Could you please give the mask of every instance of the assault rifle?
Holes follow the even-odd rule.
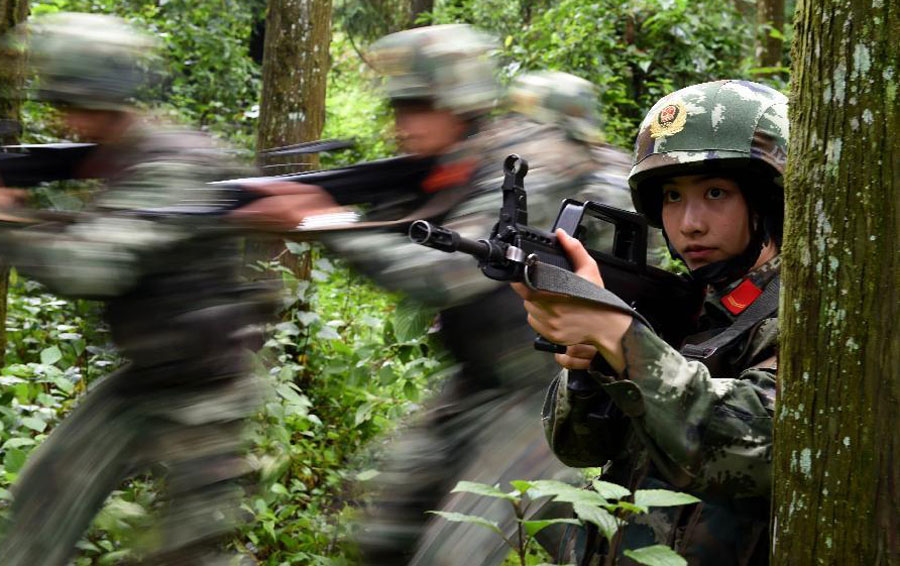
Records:
[[[552,230],[547,232],[528,225],[527,202],[524,180],[528,170],[527,162],[516,155],[510,155],[504,162],[503,200],[498,220],[488,239],[478,240],[467,239],[454,231],[425,221],[417,221],[410,226],[409,235],[413,242],[447,252],[461,252],[474,256],[485,276],[500,281],[516,281],[530,283],[534,267],[541,264],[571,272],[573,267],[553,232],[560,227],[581,241],[598,264],[606,287],[646,320],[663,339],[677,348],[692,330],[690,322],[696,320],[702,301],[702,291],[684,277],[647,265],[647,222],[641,215],[594,202],[581,202],[570,199],[564,200]],[[596,243],[597,221],[612,224],[615,230],[608,250],[591,249]],[[559,353],[565,352],[565,348],[538,337],[535,343],[536,348]]]
[[[247,204],[260,197],[257,193],[245,189],[243,185],[268,181],[287,181],[320,186],[330,193],[339,205],[366,205],[370,211],[381,212],[385,216],[395,211],[413,211],[430,197],[422,188],[422,184],[434,167],[434,159],[409,156],[401,156],[367,162],[340,168],[283,175],[226,180],[215,183],[224,189],[220,201],[201,208],[154,209],[145,212],[155,214],[223,214]],[[45,182],[93,178],[88,165],[91,159],[101,157],[102,146],[84,143],[55,143],[51,144],[29,144],[0,147],[0,183],[8,187],[25,188],[34,187]],[[279,157],[349,148],[353,143],[337,140],[324,140],[277,148],[264,152]]]

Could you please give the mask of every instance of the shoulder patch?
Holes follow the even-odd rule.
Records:
[[[735,315],[742,313],[748,307],[762,294],[762,290],[757,287],[752,281],[746,279],[729,293],[719,300],[728,311]]]

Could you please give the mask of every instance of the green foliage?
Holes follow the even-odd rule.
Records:
[[[352,149],[321,156],[322,167],[327,167],[386,157],[393,153],[394,147],[392,132],[392,113],[386,99],[376,90],[377,77],[373,70],[356,55],[346,34],[339,32],[334,34],[331,47],[332,55],[332,67],[329,75],[326,105],[326,120],[322,138],[353,139],[357,145]]]
[[[633,493],[621,486],[600,480],[593,480],[591,489],[581,489],[566,483],[552,480],[518,481],[509,482],[515,491],[505,492],[497,487],[475,482],[462,481],[452,490],[508,501],[512,507],[518,524],[516,535],[511,536],[503,531],[498,523],[479,516],[435,511],[430,512],[449,521],[473,524],[493,531],[508,545],[517,557],[520,566],[528,564],[528,551],[537,533],[549,526],[560,524],[584,525],[588,523],[594,524],[610,543],[625,525],[636,516],[647,513],[649,507],[679,506],[699,502],[697,498],[687,494],[658,489],[650,490],[638,490]],[[688,563],[670,548],[660,545],[625,551],[625,555],[639,563],[649,566],[682,566]],[[560,503],[571,503],[577,518],[527,519],[529,508],[534,501],[547,498]]]
[[[152,33],[163,42],[162,67],[166,72],[166,78],[151,88],[146,97],[148,102],[179,118],[234,136],[242,135],[249,141],[254,128],[260,87],[260,68],[250,57],[249,45],[253,24],[264,14],[265,0],[219,0],[215,2],[184,0],[38,0],[32,7],[33,14],[61,11],[82,11],[120,15]]]
[[[418,405],[429,389],[428,379],[445,364],[425,333],[434,315],[412,317],[419,322],[414,326],[395,309],[396,298],[389,297],[307,244],[289,243],[290,253],[311,255],[312,269],[310,281],[298,280],[290,270],[277,263],[265,267],[279,273],[285,288],[282,316],[258,357],[258,367],[273,390],[252,430],[256,457],[267,485],[245,505],[257,520],[243,532],[260,564],[298,563],[323,564],[340,551],[337,543],[348,529],[349,515],[359,496],[353,489],[354,480],[372,477],[375,455],[363,450],[375,437],[390,430]],[[403,333],[397,331],[402,319],[407,326]]]
[[[655,101],[667,93],[692,84],[725,78],[759,79],[760,69],[753,70],[752,50],[755,28],[741,17],[730,0],[558,0],[513,2],[504,0],[450,0],[437,3],[433,16],[435,22],[467,22],[496,33],[502,40],[501,56],[505,62],[504,76],[510,77],[527,70],[557,70],[572,73],[596,83],[601,91],[600,110],[605,119],[607,136],[616,145],[630,147],[639,122]],[[770,81],[781,87],[777,78]]]

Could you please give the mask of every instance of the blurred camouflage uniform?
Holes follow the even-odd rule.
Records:
[[[6,566],[65,565],[75,546],[111,491],[127,476],[154,467],[164,472],[167,499],[157,530],[146,536],[153,563],[187,565],[223,564],[230,560],[215,549],[236,523],[242,490],[237,482],[250,471],[241,438],[242,420],[256,409],[257,387],[246,372],[243,349],[250,324],[260,320],[262,302],[239,288],[234,272],[239,263],[234,243],[224,239],[218,218],[183,215],[184,210],[215,204],[220,195],[208,182],[228,175],[220,155],[205,136],[189,132],[163,130],[133,122],[116,143],[101,147],[88,165],[109,182],[89,208],[70,223],[0,231],[4,254],[23,271],[62,295],[103,299],[112,337],[129,364],[95,384],[68,417],[32,455],[14,487],[14,500],[0,549],[0,562]],[[38,19],[30,26],[32,59],[40,78],[40,97],[60,105],[92,110],[126,112],[143,74],[134,64],[152,44],[116,18],[82,14],[59,14]],[[162,207],[170,211],[160,215],[145,212]]]
[[[757,261],[762,241],[781,239],[782,181],[787,145],[786,98],[770,88],[747,82],[724,81],[685,88],[658,101],[641,125],[630,181],[636,206],[654,225],[661,226],[662,180],[679,175],[707,173],[735,178],[748,202],[753,228],[747,252],[697,276],[710,284],[698,330],[678,352],[636,321],[623,337],[627,378],[619,381],[595,373],[588,379],[562,372],[549,389],[543,417],[553,451],[567,464],[580,467],[609,464],[605,477],[633,489],[663,488],[689,491],[703,501],[686,507],[654,509],[630,523],[616,552],[656,544],[672,546],[693,565],[764,564],[768,561],[767,529],[771,473],[772,423],[776,389],[776,361],[778,256],[749,273],[747,265]],[[591,536],[581,542],[582,564],[600,564],[609,549],[602,537]],[[742,328],[734,340],[711,356],[704,346],[727,330]],[[597,410],[610,398],[627,418],[600,421]]]
[[[509,480],[558,477],[566,470],[549,452],[538,419],[546,376],[556,367],[553,356],[533,350],[534,333],[527,325],[522,304],[508,286],[485,278],[471,257],[461,254],[448,254],[411,243],[403,234],[380,233],[332,238],[328,243],[377,282],[440,309],[441,336],[461,365],[429,407],[391,446],[376,482],[376,495],[357,536],[365,564],[467,564],[499,564],[510,551],[494,534],[474,526],[429,519],[426,511],[439,509],[481,515],[499,521],[510,535],[516,525],[507,503],[469,495],[446,497],[455,484],[462,479],[507,485]],[[470,196],[447,213],[442,223],[470,238],[487,238],[501,207],[502,162],[508,154],[517,152],[528,160],[530,168],[526,182],[530,225],[550,228],[563,198],[577,192],[594,165],[586,148],[569,140],[561,129],[512,115],[490,122],[486,116],[500,94],[488,53],[492,43],[466,25],[423,27],[388,36],[374,45],[373,60],[387,75],[387,92],[393,100],[430,100],[436,109],[448,109],[470,121],[472,134],[439,158],[432,180],[462,171]]]
[[[567,73],[556,71],[542,71],[523,74],[515,79],[509,89],[508,100],[509,109],[536,122],[556,125],[567,134],[570,139],[589,148],[594,162],[593,170],[582,187],[578,191],[566,196],[581,201],[594,201],[625,210],[634,211],[628,187],[627,179],[631,165],[630,153],[604,142],[602,132],[603,123],[597,109],[597,89],[591,82]],[[612,225],[598,222],[586,236],[585,244],[590,248],[605,251],[611,251],[614,231]],[[649,261],[651,265],[660,264],[665,254],[665,243],[659,229],[651,227],[648,240]]]

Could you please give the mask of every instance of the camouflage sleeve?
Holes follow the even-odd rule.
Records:
[[[404,292],[416,299],[435,306],[446,307],[460,304],[498,287],[501,283],[486,278],[477,267],[476,261],[470,256],[460,253],[450,254],[411,243],[405,235],[393,233],[370,234],[363,235],[336,235],[325,239],[326,245],[343,255],[350,263],[386,288]],[[497,221],[502,202],[500,161],[497,161],[497,175],[479,180],[474,195],[451,211],[443,225],[468,238],[480,239],[489,237],[491,229]],[[528,195],[529,225],[549,229],[555,219],[561,200],[574,191],[578,182],[564,172],[556,175],[550,168],[538,165],[530,170],[526,179]]]
[[[120,295],[130,290],[143,275],[164,268],[159,254],[212,227],[210,222],[196,217],[173,214],[151,219],[134,214],[135,210],[185,205],[200,206],[214,198],[218,190],[205,184],[196,164],[162,159],[139,164],[126,171],[121,182],[113,184],[99,196],[91,210],[63,228],[8,229],[0,231],[0,241],[7,260],[28,275],[43,283],[56,292],[67,295],[102,298]]]
[[[545,431],[552,449],[563,462],[579,467],[600,465],[620,455],[627,430],[620,421],[595,418],[607,395],[630,419],[630,429],[648,450],[657,467],[673,485],[701,493],[722,494],[732,497],[767,495],[771,485],[772,418],[775,392],[774,368],[750,368],[731,379],[713,379],[704,364],[688,360],[641,324],[635,322],[624,337],[628,380],[604,382],[572,378],[570,372],[562,371],[549,389],[543,412]]]
[[[636,434],[640,437],[660,471],[675,485],[702,493],[723,494],[729,497],[767,496],[771,487],[772,420],[776,387],[774,363],[743,370],[732,378],[712,378],[705,364],[687,359],[640,323],[634,322],[623,338],[627,378],[603,387],[631,421]]]

